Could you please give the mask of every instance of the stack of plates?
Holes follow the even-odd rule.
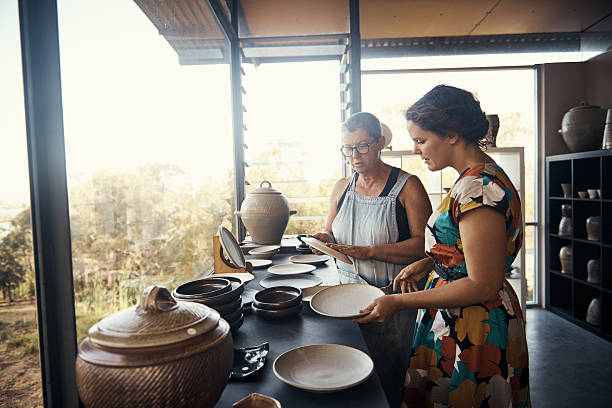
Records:
[[[242,299],[241,295],[244,290],[244,284],[242,280],[236,277],[226,276],[222,278],[212,277],[188,282],[179,286],[172,292],[172,296],[177,300],[194,302],[206,305],[216,310],[228,323],[232,331],[236,331],[242,325],[244,318],[242,311]],[[224,287],[224,280],[227,284]]]
[[[254,314],[265,319],[283,319],[295,315],[300,312],[302,305],[302,291],[298,288],[283,286],[279,286],[262,290],[255,294],[252,306],[251,307]]]

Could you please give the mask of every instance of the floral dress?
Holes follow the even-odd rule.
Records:
[[[444,309],[419,309],[410,364],[405,380],[402,407],[529,407],[528,357],[523,315],[516,294],[505,279],[496,299],[487,303]],[[520,199],[509,178],[499,166],[488,163],[465,169],[429,220],[426,233],[426,248],[428,255],[435,258],[442,266],[431,272],[425,290],[446,285],[467,275],[458,224],[460,214],[485,205],[502,213],[506,220],[507,252],[506,270],[508,272],[522,245],[523,235]]]

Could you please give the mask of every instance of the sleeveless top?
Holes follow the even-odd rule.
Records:
[[[396,206],[397,202],[397,197],[411,174],[405,174],[400,177],[385,196],[366,196],[355,193],[355,186],[358,174],[354,173],[350,183],[346,190],[343,202],[332,224],[332,231],[336,241],[348,245],[365,245],[388,244],[398,242],[399,234]],[[337,260],[337,267],[341,283],[365,283],[382,288],[386,288],[393,283],[393,280],[405,265],[397,265],[373,259],[364,260],[352,259],[353,265]]]

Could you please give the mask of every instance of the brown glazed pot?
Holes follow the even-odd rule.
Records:
[[[563,117],[560,131],[562,134],[563,139],[571,152],[576,152],[594,150],[599,149],[602,145],[602,141],[606,114],[606,110],[596,106],[588,105],[585,101],[581,105],[570,109]]]
[[[140,304],[109,316],[90,328],[88,337],[80,344],[76,363],[77,389],[85,407],[214,407],[226,385],[233,360],[233,344],[228,323],[214,310],[204,305],[190,302],[174,301],[167,289],[155,285],[147,288],[143,293]]]

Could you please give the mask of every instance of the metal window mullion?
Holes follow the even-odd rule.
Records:
[[[350,20],[350,24],[349,28],[350,32],[350,50],[349,59],[350,81],[350,110],[351,114],[361,112],[362,108],[361,93],[361,41],[360,30],[359,7],[359,0],[350,0],[349,6]]]
[[[30,186],[39,340],[44,403],[46,407],[78,407],[75,367],[76,345],[76,331],[70,234],[62,103],[57,8],[56,0],[19,0],[19,10],[26,126]]]

